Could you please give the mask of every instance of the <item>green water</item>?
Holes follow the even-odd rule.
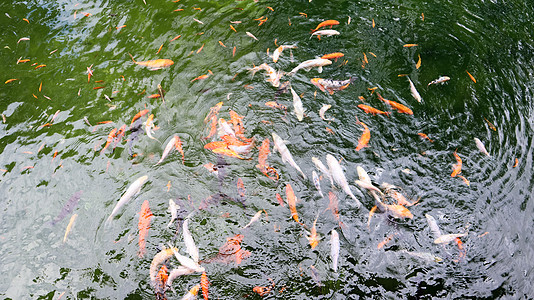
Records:
[[[169,222],[168,201],[173,198],[181,203],[184,213],[194,212],[189,227],[204,259],[214,256],[230,236],[244,234],[242,246],[252,254],[240,264],[211,263],[204,266],[210,281],[210,299],[262,298],[252,292],[253,287],[275,285],[268,298],[286,299],[429,298],[529,298],[533,293],[533,192],[532,157],[534,124],[532,83],[534,48],[531,27],[534,6],[526,1],[480,1],[472,4],[459,1],[183,1],[135,1],[18,1],[1,3],[0,110],[5,120],[0,121],[0,275],[0,296],[12,299],[66,299],[154,299],[148,269],[154,255],[170,241],[185,252],[182,236],[166,226]],[[252,160],[227,159],[226,175],[221,182],[202,165],[217,162],[217,155],[203,148],[208,129],[203,121],[211,107],[223,100],[219,116],[228,120],[230,109],[244,116],[245,136],[260,142],[275,132],[288,141],[288,148],[309,179],[314,168],[311,158],[331,154],[340,160],[352,191],[365,207],[358,211],[353,200],[323,177],[321,185],[326,197],[321,199],[311,181],[303,179],[294,168],[283,163],[279,153],[271,153],[267,161],[281,174],[277,182],[267,178],[256,169],[258,149],[251,151]],[[276,100],[288,107],[288,114],[268,107],[263,103],[274,100],[277,89],[264,80],[263,70],[252,78],[247,70],[264,62],[287,73],[301,62],[331,52],[343,52],[345,57],[324,68],[323,73],[299,71],[294,77],[284,77],[302,97],[306,116],[301,123],[294,117],[291,94],[280,94]],[[357,165],[366,168],[376,186],[385,182],[402,187],[406,196],[421,201],[409,208],[415,217],[410,220],[391,220],[377,213],[367,228],[367,214],[374,200],[354,183]],[[114,149],[100,153],[111,130],[130,123],[135,114],[147,107],[159,128],[154,135],[163,145],[147,137],[143,130],[132,146],[133,159],[125,139]],[[301,221],[310,227],[318,214],[317,230],[322,239],[316,249],[310,249],[305,230],[292,219],[288,206],[279,206],[275,194],[285,197],[285,184],[291,183],[299,200],[297,208]],[[462,239],[466,256],[458,260],[459,250],[454,242],[444,247],[435,245],[424,214],[434,215],[443,233],[468,232]],[[154,216],[147,240],[147,256],[137,257],[138,213],[144,200],[148,200]],[[367,115],[356,106],[363,103],[385,111],[392,110],[368,90],[375,87],[382,96],[409,106],[414,112],[413,116],[393,112],[390,117]],[[128,186],[143,174],[150,178],[137,197],[129,202],[109,227],[103,224]],[[242,178],[246,189],[246,208],[228,198],[201,211],[195,210],[203,199],[220,192],[237,199],[237,179]],[[309,81],[315,77],[338,79],[358,78],[345,90],[329,95],[318,90]],[[200,281],[200,273],[177,278],[166,297],[177,300]],[[340,21],[338,36],[310,39],[310,30],[328,18]],[[161,165],[156,166],[165,145],[176,132],[182,139],[186,164],[178,153],[170,154]],[[332,271],[329,240],[332,228],[340,233],[341,247],[338,273]],[[129,52],[139,61],[163,58],[174,60],[173,66],[155,71],[133,64]],[[57,216],[74,192],[84,191],[75,209],[53,227],[47,224]],[[362,131],[355,116],[371,130],[370,147],[354,151]],[[468,187],[459,177],[451,177],[455,149],[463,160],[462,175],[471,182]],[[338,195],[342,229],[328,207],[328,190]],[[277,64],[266,54],[276,50],[276,44],[296,44],[292,57],[286,49]],[[402,250],[431,253],[444,259],[441,263],[430,262],[403,254]],[[420,104],[411,96],[407,79],[398,74],[408,74],[424,100]],[[259,209],[268,213],[246,230],[240,230]],[[62,237],[73,213],[79,215],[65,243]],[[482,140],[492,157],[485,157],[475,146],[473,137]],[[317,112],[325,104],[333,105],[325,114],[335,121],[323,121]],[[445,74],[451,78],[446,84],[426,86],[429,82]],[[165,101],[146,97],[158,92],[158,83],[165,92]],[[377,249],[378,244],[393,233],[395,237],[383,248]],[[317,268],[320,284],[313,280],[309,266]],[[190,82],[210,70],[214,73],[206,79]],[[418,132],[425,132],[434,142],[420,139]],[[94,74],[88,84],[87,69],[91,65]],[[269,18],[263,25],[253,19]],[[362,69],[363,53],[369,61]],[[180,264],[172,258],[169,268]],[[497,127],[493,132],[486,119]],[[475,84],[465,71],[477,78]],[[249,31],[259,42],[244,34]],[[409,49],[403,44],[419,44]],[[415,68],[420,55],[421,68]],[[19,58],[31,61],[17,64]]]

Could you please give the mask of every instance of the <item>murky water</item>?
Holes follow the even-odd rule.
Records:
[[[252,291],[255,286],[272,286],[269,298],[291,299],[398,298],[529,298],[533,292],[533,190],[532,159],[534,122],[532,84],[534,57],[531,26],[534,9],[530,3],[489,1],[458,5],[457,1],[204,1],[149,1],[145,7],[142,1],[37,1],[0,4],[2,35],[0,106],[0,193],[1,225],[0,296],[13,299],[136,299],[156,297],[148,276],[152,257],[170,242],[185,252],[182,236],[169,224],[168,200],[173,199],[182,206],[182,217],[195,210],[189,226],[203,261],[214,256],[229,237],[243,233],[242,247],[252,254],[239,264],[205,263],[212,299],[261,298]],[[228,120],[230,109],[244,116],[245,136],[259,143],[275,132],[288,141],[288,148],[309,179],[314,168],[311,158],[330,154],[339,159],[354,195],[364,204],[359,211],[351,198],[323,177],[321,184],[325,197],[319,196],[311,180],[304,180],[295,169],[283,163],[279,153],[271,153],[267,162],[281,174],[278,182],[267,178],[257,169],[258,149],[252,150],[250,161],[227,157],[222,182],[202,165],[220,161],[217,155],[203,148],[209,128],[203,121],[213,105],[223,102],[219,116]],[[284,77],[301,97],[306,111],[302,122],[294,116],[291,93],[281,93],[276,101],[288,107],[288,113],[265,106],[265,102],[274,100],[277,89],[264,79],[263,70],[252,78],[247,70],[264,62],[287,72],[303,61],[332,52],[343,52],[345,56],[324,69],[323,73],[299,71],[294,77]],[[377,212],[367,228],[368,212],[375,204],[371,196],[356,185],[358,164],[368,171],[374,184],[389,183],[401,187],[404,194],[418,204],[409,208],[414,219],[394,220]],[[130,148],[125,138],[113,149],[103,150],[109,131],[131,122],[134,115],[145,108],[156,118],[155,142],[142,131]],[[300,221],[311,227],[317,215],[318,247],[310,249],[304,228],[292,219],[288,206],[279,206],[275,193],[285,197],[287,183],[295,190]],[[148,199],[153,216],[147,240],[147,255],[138,258],[138,218],[143,201]],[[144,174],[150,179],[107,227],[104,222],[127,187]],[[461,239],[464,253],[454,241],[446,246],[435,245],[424,214],[434,215],[443,233],[468,233]],[[363,103],[388,112],[392,109],[377,98],[376,93],[412,108],[414,116],[393,112],[389,117],[366,114],[356,106]],[[338,79],[358,78],[347,89],[328,95],[309,83],[315,77]],[[175,300],[200,281],[200,273],[177,278],[166,296]],[[340,21],[337,36],[310,39],[310,30],[328,18]],[[156,167],[164,146],[176,134],[182,139],[186,164],[177,151]],[[329,241],[332,228],[340,233],[341,247],[338,272],[333,272]],[[175,61],[173,66],[153,71],[133,63],[128,52],[139,62],[163,57]],[[355,152],[362,129],[355,116],[371,129],[370,146]],[[276,65],[269,56],[278,43],[298,45],[291,53],[286,49]],[[328,191],[338,196],[342,228],[328,207]],[[82,195],[55,225],[50,225],[77,191]],[[451,176],[455,150],[463,161],[461,178]],[[227,195],[206,209],[196,210],[204,199],[215,194]],[[420,104],[411,96],[408,80],[401,74],[408,74],[424,100]],[[242,178],[246,191],[245,209],[238,201],[237,179]],[[405,253],[430,253],[443,259],[440,263]],[[475,146],[474,137],[482,140],[492,157],[484,156]],[[325,114],[335,121],[323,121],[317,112],[325,104],[333,105]],[[259,209],[266,212],[246,230],[241,229]],[[444,74],[452,79],[443,85],[426,85]],[[78,216],[64,243],[65,231],[73,213]],[[159,92],[158,84],[165,92],[164,100],[146,97]],[[87,69],[90,65],[94,73],[88,84]],[[421,138],[417,133],[426,133],[433,142]],[[191,81],[211,71],[207,79]],[[175,259],[169,261],[170,268],[180,265]],[[311,265],[317,270],[318,280],[312,276]],[[247,30],[260,40],[246,36]]]

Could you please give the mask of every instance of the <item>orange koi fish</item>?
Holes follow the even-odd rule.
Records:
[[[232,110],[230,110],[231,121],[236,135],[240,135],[244,134],[244,126],[242,121],[244,118],[244,116],[241,116]],[[251,141],[246,141],[249,142]]]
[[[455,177],[456,176],[461,172],[462,164],[462,160],[459,156],[456,151],[453,153],[456,159],[457,163],[458,164],[453,165],[453,172],[451,173],[451,177]]]
[[[204,146],[205,149],[209,150],[213,150],[219,148],[227,148],[228,146],[228,144],[226,142],[222,141],[213,141],[215,142],[211,142],[205,145]]]
[[[156,298],[158,300],[165,300],[167,299],[165,293],[166,289],[166,285],[168,277],[168,268],[164,265],[162,265],[157,275],[156,281],[154,286]]]
[[[281,206],[284,206],[284,201],[280,194],[278,192],[276,195],[277,202],[278,201]]]
[[[225,148],[216,148],[211,151],[217,154],[220,154],[241,159],[245,159],[236,152],[233,150],[232,150]]]
[[[328,26],[330,26],[331,29],[333,25],[338,25],[340,24],[339,21],[335,20],[327,20],[322,22],[316,27],[317,28],[311,30],[312,33],[318,30],[323,27]]]
[[[175,149],[176,149],[180,152],[182,156],[182,161],[184,165],[185,163],[185,156],[182,145],[182,142],[179,136],[177,135],[175,135],[176,138],[175,143]]]
[[[367,105],[363,104],[359,104],[358,107],[363,110],[365,111],[363,112],[369,113],[374,115],[381,114],[389,116],[392,113],[390,112],[386,112],[379,110]]]
[[[386,244],[390,242],[397,233],[393,233],[393,234],[388,235],[386,238],[377,245],[377,249],[379,249],[383,248]]]
[[[5,81],[5,84],[7,84],[14,81],[18,80],[20,79],[9,79]]]
[[[310,80],[312,84],[319,88],[321,91],[326,92],[326,91],[331,95],[333,95],[335,91],[340,91],[346,89],[350,84],[356,80],[356,78],[351,78],[347,80],[339,81],[341,80],[335,80],[318,78],[314,78]]]
[[[422,133],[418,133],[418,135],[422,138],[429,140],[430,142],[434,142],[433,140],[429,138],[426,134]]]
[[[208,134],[205,138],[206,139],[208,139],[212,137],[216,134],[217,130],[218,121],[217,119],[217,115],[213,115],[211,118],[211,123],[210,128],[211,128]]]
[[[174,64],[173,60],[167,59],[160,59],[144,61],[139,62],[135,60],[131,54],[129,53],[130,57],[131,55],[132,60],[135,64],[151,68],[154,70],[163,68],[168,67]]]
[[[201,285],[202,293],[204,300],[208,300],[208,296],[209,292],[208,290],[209,286],[210,282],[209,284],[208,278],[206,272],[203,272],[201,276]]]
[[[308,240],[311,247],[313,250],[318,244],[320,239],[317,233],[316,226],[318,215],[317,216],[314,222],[309,236],[306,236],[307,240]]]
[[[355,150],[358,151],[367,146],[369,142],[370,138],[370,131],[367,126],[367,125],[362,122],[358,122],[364,127],[364,131],[358,141],[358,144]]]
[[[269,101],[265,103],[266,106],[277,109],[286,110],[287,110],[287,107],[275,101]]]
[[[472,75],[466,70],[467,73],[471,80],[475,83],[477,82],[476,79],[472,76],[474,75]]]
[[[418,44],[404,44],[403,47],[408,48],[418,46]]]
[[[296,208],[296,203],[297,199],[295,195],[291,185],[289,183],[287,184],[286,185],[286,192],[287,202],[291,212],[291,214],[293,218],[296,222],[300,223],[298,215]]]
[[[149,109],[145,109],[141,111],[136,114],[133,118],[131,122],[132,125],[137,119],[138,119],[147,114],[150,110]]]
[[[155,255],[151,263],[150,268],[149,275],[150,273],[150,281],[152,286],[156,288],[156,282],[158,275],[159,265],[163,264],[165,261],[173,256],[175,251],[178,251],[178,248],[169,248],[161,251]]]
[[[329,205],[327,209],[324,211],[329,210],[330,210],[336,219],[339,223],[340,226],[344,226],[345,225],[341,222],[341,218],[338,207],[338,199],[336,195],[331,191],[330,190],[328,195],[329,197]]]
[[[270,142],[268,138],[266,138],[262,143],[259,149],[258,161],[259,163],[256,167],[260,168],[260,170],[262,166],[267,166],[267,159],[270,153]]]
[[[113,148],[114,150],[116,147],[121,141],[125,134],[127,127],[127,125],[125,124],[123,124],[116,133],[115,138],[115,142]]]
[[[239,199],[241,203],[245,206],[244,201],[245,203],[246,197],[246,191],[243,180],[239,177],[237,181],[237,190],[239,195]]]
[[[373,206],[369,212],[368,220],[367,224],[368,228],[369,228],[372,217],[378,208],[376,205],[374,206]]]
[[[338,58],[344,57],[344,54],[340,52],[333,52],[335,53],[326,54],[321,57],[323,59],[328,59],[330,60],[335,59],[336,63]]]
[[[104,147],[101,151],[100,153],[103,153],[107,148],[110,144],[115,136],[118,129],[116,128],[112,129],[108,135],[106,143]]]
[[[379,100],[383,101],[391,106],[392,108],[397,110],[398,112],[407,114],[412,115],[413,115],[413,111],[409,108],[401,104],[390,100],[384,99],[378,92],[376,93],[379,99]]]
[[[210,108],[210,111],[206,117],[205,117],[204,121],[205,125],[212,117],[217,115],[221,108],[223,104],[223,102],[221,101],[214,106]]]
[[[146,253],[146,239],[150,225],[151,219],[153,215],[150,209],[148,200],[145,200],[142,205],[141,210],[139,214],[139,223],[138,221],[139,236],[138,240],[139,246],[138,256],[142,258]]]
[[[218,262],[227,264],[233,262],[237,264],[241,263],[243,259],[245,259],[249,257],[251,253],[241,248],[240,244],[244,237],[242,234],[238,234],[230,238],[227,238],[227,241],[219,249],[218,254],[214,257],[207,260],[203,261],[203,263],[209,263]]]
[[[381,202],[377,197],[375,202],[377,206],[382,212],[386,213],[395,218],[403,219],[406,218],[412,219],[413,218],[413,214],[405,207],[404,206],[395,204],[391,205],[385,204]]]

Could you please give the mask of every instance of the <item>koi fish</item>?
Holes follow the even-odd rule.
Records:
[[[296,163],[293,158],[286,145],[287,141],[285,141],[279,137],[276,133],[272,133],[274,144],[274,148],[276,151],[277,149],[280,154],[284,163],[289,163],[289,164],[300,172],[304,179],[307,179],[306,175],[304,174],[300,168]]]
[[[237,181],[237,189],[239,197],[239,201],[242,203],[243,207],[244,208],[245,208],[246,192],[243,180],[239,177]]]
[[[138,225],[139,235],[138,239],[139,247],[138,256],[142,258],[146,253],[146,238],[148,234],[148,230],[150,229],[150,225],[151,219],[153,215],[150,209],[148,200],[145,200],[142,205],[141,210],[139,214],[139,220]]]
[[[180,207],[173,199],[169,199],[169,205],[168,210],[171,214],[171,219],[168,225],[167,226],[168,228],[173,224],[176,219],[178,215],[178,211],[180,208]]]
[[[142,186],[146,183],[148,179],[148,175],[145,175],[140,177],[131,184],[126,191],[121,197],[120,199],[114,208],[111,214],[108,218],[106,223],[110,223],[115,215],[117,214],[121,207],[125,204],[133,197],[139,193]]]
[[[292,76],[296,74],[300,69],[305,69],[303,70],[310,71],[313,67],[318,67],[318,72],[322,74],[323,66],[331,65],[332,63],[333,62],[327,59],[317,58],[316,59],[308,60],[301,63],[290,72],[286,74],[289,76]]]
[[[427,86],[429,86],[433,84],[441,84],[445,83],[445,82],[450,80],[450,77],[446,76],[442,76],[437,79],[430,82]]]
[[[310,82],[324,92],[328,92],[331,96],[336,91],[340,91],[346,89],[350,84],[356,80],[356,78],[351,78],[347,80],[343,80],[343,81],[327,79],[317,78],[313,78]]]
[[[324,175],[328,177],[332,185],[333,185],[334,182],[333,181],[332,175],[327,167],[316,157],[312,157],[312,162],[315,164],[316,168],[320,170]]]
[[[327,105],[325,103],[319,111],[319,114],[322,119],[326,121],[332,121],[335,119],[333,118],[325,118],[325,115],[324,115],[327,110],[331,108],[331,105]]]
[[[236,151],[226,148],[216,148],[211,151],[217,154],[225,155],[231,157],[233,157],[241,159],[245,159],[245,158],[239,155]]]
[[[484,145],[480,140],[481,139],[479,139],[475,137],[474,140],[478,149],[484,154],[489,157],[490,155],[488,151],[486,149]]]
[[[399,103],[394,101],[388,100],[384,98],[377,92],[377,96],[379,99],[380,100],[386,103],[392,107],[392,108],[397,110],[398,112],[407,114],[412,115],[413,115],[413,111],[409,108]]]
[[[360,208],[361,204],[361,203],[354,195],[351,191],[342,169],[338,161],[332,155],[328,154],[326,156],[326,160],[328,165],[330,169],[330,173],[333,179],[343,190],[346,193],[356,202],[357,208]]]
[[[266,106],[277,109],[286,110],[287,110],[287,107],[275,101],[269,101],[265,103]]]
[[[428,214],[425,214],[426,219],[430,229],[434,237],[434,239],[438,239],[442,235],[440,230],[434,217]]]
[[[310,40],[313,36],[317,36],[320,41],[320,39],[321,36],[332,36],[341,34],[338,31],[334,30],[320,30],[318,31],[313,32],[311,36],[310,35]]]
[[[175,149],[177,149],[180,153],[182,156],[182,163],[185,164],[185,154],[183,150],[182,143],[182,142],[179,136],[175,135],[176,136],[175,145]]]
[[[167,299],[165,294],[167,279],[168,281],[168,268],[164,265],[162,265],[159,271],[156,276],[155,287],[154,285],[156,299],[159,300],[165,300]]]
[[[333,229],[331,233],[331,237],[330,242],[331,245],[330,254],[332,261],[332,267],[335,273],[336,272],[337,272],[340,247],[339,235],[336,230]]]
[[[73,214],[71,217],[69,222],[66,228],[65,235],[64,233],[63,243],[65,243],[68,236],[74,225],[74,223],[78,215],[77,214]]]
[[[138,119],[147,114],[150,110],[149,109],[146,109],[142,110],[136,114],[133,118],[131,122],[131,124],[132,126],[134,122]]]
[[[375,202],[377,207],[383,212],[386,213],[395,218],[402,219],[407,218],[411,219],[413,218],[413,214],[405,207],[401,205],[394,204],[390,205],[389,204],[385,204],[377,198],[375,198]]]
[[[175,251],[179,250],[176,248],[167,248],[169,249],[164,249],[155,255],[151,263],[149,273],[150,281],[152,286],[156,288],[157,273],[158,275],[159,266],[165,262],[168,259],[173,256],[174,251]]]
[[[467,233],[463,233],[459,234],[452,234],[442,235],[434,240],[434,243],[437,244],[447,244],[456,239],[460,237],[468,236],[467,235]]]
[[[242,229],[246,229],[248,227],[253,223],[257,221],[261,216],[262,212],[261,210],[259,211],[252,217],[250,221],[246,226],[242,227]]]
[[[148,137],[157,141],[161,143],[159,140],[152,136],[152,132],[153,132],[152,128],[154,128],[153,120],[154,116],[152,113],[148,118],[145,124],[145,131]]]
[[[286,185],[286,192],[287,202],[291,212],[291,214],[294,220],[298,223],[300,223],[298,215],[296,208],[296,203],[297,199],[295,195],[291,185],[289,183],[287,184]]]
[[[321,189],[319,178],[317,174],[314,169],[314,171],[312,171],[312,174],[313,182],[321,197],[325,197],[324,196]]]
[[[247,35],[248,36],[252,38],[257,41],[259,40],[251,33],[247,31],[246,33]]]
[[[195,263],[199,263],[199,250],[194,241],[190,232],[188,228],[190,219],[189,215],[183,223],[183,239],[186,246],[186,249],[188,253]]]
[[[453,171],[451,174],[451,177],[455,177],[456,176],[461,172],[462,164],[462,160],[459,156],[456,151],[453,153],[456,159],[457,162],[458,163],[453,165],[454,170]]]
[[[104,147],[100,152],[101,153],[103,153],[108,147],[112,141],[115,136],[118,129],[117,128],[113,128],[115,129],[111,130],[107,137],[106,143]]]
[[[358,107],[364,111],[364,112],[369,113],[374,115],[381,114],[389,116],[392,113],[390,112],[386,112],[379,110],[367,105],[361,104],[360,104],[356,107]]]
[[[130,56],[135,64],[147,67],[152,68],[152,70],[155,70],[163,68],[168,67],[174,64],[173,60],[167,59],[160,59],[144,61],[139,62],[135,60],[131,54],[129,53]]]
[[[297,93],[293,90],[291,86],[290,85],[290,90],[292,94],[293,99],[293,103],[296,115],[298,120],[301,121],[303,120],[304,112],[303,104],[302,103],[301,99]]]
[[[211,263],[216,262],[229,263],[233,261],[237,264],[240,264],[242,260],[250,256],[251,252],[242,249],[240,244],[244,237],[242,234],[238,234],[230,238],[227,238],[227,241],[219,249],[218,254],[214,257],[208,260],[203,261],[203,263]]]
[[[345,56],[344,55],[344,54],[340,52],[336,52],[332,53],[326,54],[321,57],[323,59],[327,59],[331,60],[334,59],[337,63],[337,59]]]
[[[295,45],[280,45],[273,53],[273,54],[272,58],[275,63],[278,61],[280,56],[285,49],[294,49],[298,47]]]
[[[369,142],[370,138],[370,131],[367,126],[363,122],[359,122],[364,128],[364,130],[358,141],[358,144],[355,150],[358,151],[367,146]]]
[[[159,161],[154,165],[156,165],[160,164],[167,156],[172,150],[176,148],[176,142],[178,142],[178,138],[179,139],[177,135],[174,135],[172,139],[168,142],[163,152],[162,156]]]
[[[439,262],[443,261],[443,259],[434,255],[430,253],[424,252],[413,252],[402,249],[395,252],[406,254],[417,258],[433,262]]]
[[[202,293],[204,300],[208,300],[209,291],[208,290],[210,282],[209,283],[208,278],[206,272],[203,272],[201,276],[201,283]]]
[[[262,70],[266,71],[268,77],[270,78],[266,80],[271,83],[274,87],[279,87],[280,85],[280,79],[284,74],[283,72],[279,71],[278,72],[267,64],[265,63],[264,63],[259,66],[254,67],[248,70],[252,73],[252,78],[256,72],[260,70]]]
[[[324,210],[330,210],[336,219],[339,223],[340,226],[344,226],[344,225],[341,221],[341,217],[339,211],[338,204],[338,200],[335,194],[331,191],[329,191],[328,195],[329,200],[329,204],[327,209]]]
[[[270,142],[268,138],[266,138],[262,143],[259,150],[258,160],[259,164],[255,167],[258,167],[260,170],[262,166],[267,166],[267,159],[270,153]]]
[[[311,30],[312,33],[315,32],[321,28],[326,26],[330,26],[331,29],[333,25],[338,25],[340,24],[339,21],[335,20],[327,20],[322,22],[316,27],[317,28]]]
[[[421,103],[422,99],[420,95],[415,87],[415,86],[411,80],[408,76],[406,76],[409,81],[410,86],[410,90],[413,97],[420,103]]]
[[[434,142],[433,140],[428,137],[425,133],[418,133],[418,134],[421,138],[429,140],[430,142]]]
[[[320,238],[317,233],[316,227],[316,223],[318,218],[318,214],[314,222],[309,236],[306,236],[307,240],[308,240],[311,247],[313,249],[318,245]]]
[[[203,272],[206,270],[205,269],[192,259],[188,257],[182,255],[178,252],[177,248],[171,248],[174,255],[179,262],[185,267],[194,271],[195,272]]]
[[[52,226],[54,225],[63,219],[74,210],[78,203],[83,193],[81,190],[74,193],[65,204],[61,211],[49,224]]]
[[[223,104],[223,102],[221,101],[214,106],[210,108],[210,111],[206,117],[205,117],[204,121],[205,125],[209,120],[211,120],[213,116],[217,116]]]
[[[197,295],[200,289],[200,284],[198,284],[191,288],[186,295],[183,296],[181,300],[192,300],[196,299],[196,295]]]
[[[276,192],[276,198],[279,203],[283,208],[284,205],[284,201],[278,192],[277,194]]]
[[[359,180],[355,180],[355,182],[360,188],[368,190],[370,192],[375,192],[379,193],[382,197],[385,197],[381,190],[376,187],[371,183],[365,181]]]

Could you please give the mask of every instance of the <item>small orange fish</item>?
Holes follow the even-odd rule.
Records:
[[[369,212],[368,220],[367,224],[368,228],[369,228],[372,217],[376,211],[378,207],[376,206],[377,205],[373,206]]]
[[[233,52],[232,53],[234,58],[236,51],[236,46],[233,47]]]
[[[95,90],[100,89],[102,89],[106,87],[104,86],[99,86],[97,87],[92,88]]]
[[[276,198],[277,200],[281,206],[286,206],[284,205],[284,201],[283,199],[279,193],[276,193]]]
[[[367,126],[367,125],[362,122],[358,122],[364,127],[364,131],[358,141],[358,144],[355,150],[358,151],[367,146],[369,142],[370,138],[370,131]]]
[[[513,168],[516,168],[517,167],[519,162],[518,158],[515,158],[515,164],[514,162]]]
[[[394,101],[389,100],[385,99],[377,92],[376,94],[381,101],[383,101],[391,106],[392,108],[397,110],[398,112],[407,114],[412,115],[413,115],[413,111],[409,108],[401,104]]]
[[[331,59],[329,60],[335,59],[336,63],[338,58],[344,57],[344,54],[340,52],[333,52],[335,53],[326,54],[321,57],[323,59]]]
[[[221,41],[219,41],[219,44],[224,47],[226,48],[226,45]]]
[[[28,62],[31,60],[29,59],[21,59],[17,60],[17,65],[19,63],[23,63]]]
[[[418,133],[418,134],[421,138],[426,139],[431,142],[435,142],[433,140],[428,137],[425,133]]]
[[[41,67],[46,67],[46,65],[45,64],[41,64],[37,66],[33,69],[43,68]]]
[[[231,25],[229,25],[232,30],[237,33],[237,30]]]
[[[170,42],[172,42],[180,38],[182,36],[180,35],[177,36],[170,40]]]
[[[287,202],[291,212],[291,214],[293,218],[296,222],[300,223],[298,215],[296,208],[296,202],[297,200],[291,185],[289,184],[290,183],[286,184],[286,192]]]
[[[245,159],[243,157],[238,154],[238,153],[233,150],[232,150],[225,148],[216,148],[211,151],[217,154],[220,154],[241,159]]]
[[[320,239],[317,233],[316,226],[316,224],[318,216],[317,216],[314,222],[309,236],[306,236],[312,249],[314,249],[318,244]]]
[[[365,111],[363,112],[369,113],[374,115],[381,114],[389,116],[392,113],[390,112],[386,112],[379,110],[367,105],[363,104],[359,104],[358,107],[363,110]]]
[[[227,148],[228,146],[228,144],[226,142],[222,141],[213,141],[215,142],[211,142],[205,145],[204,146],[205,149],[209,150],[213,150],[219,148]]]
[[[193,82],[197,80],[201,80],[205,79],[209,77],[209,74],[203,74],[205,75],[201,75],[191,80],[190,82]]]
[[[475,83],[477,82],[475,78],[466,70],[467,73],[471,80]]]
[[[456,151],[453,153],[456,159],[457,162],[458,163],[453,166],[454,169],[452,173],[451,172],[451,177],[455,177],[456,176],[461,172],[462,164],[462,160],[459,156]]]
[[[142,110],[135,115],[132,120],[131,123],[132,124],[138,119],[147,114],[150,110],[149,109],[146,109]]]
[[[470,186],[470,184],[469,180],[465,178],[465,177],[461,175],[457,175],[458,177],[462,179],[467,186]]]
[[[412,47],[418,46],[418,44],[404,44],[403,47],[407,48]]]
[[[203,50],[205,44],[201,44],[203,45],[198,49],[196,53],[198,54],[199,53]]]
[[[418,55],[418,60],[416,64],[416,69],[419,69],[421,66],[421,57],[422,56]]]
[[[379,249],[383,248],[386,244],[390,242],[397,233],[393,233],[386,237],[383,241],[378,244],[377,249]]]
[[[145,200],[142,205],[141,210],[139,213],[139,220],[138,225],[139,235],[138,239],[139,247],[138,256],[142,258],[146,253],[146,239],[150,225],[151,219],[153,215],[150,209],[148,200]]]
[[[157,69],[168,67],[174,64],[173,60],[167,59],[160,59],[144,61],[139,62],[135,60],[131,54],[129,53],[131,57],[133,62],[138,65],[145,66],[150,68]]]
[[[323,27],[328,26],[330,26],[331,29],[333,25],[338,25],[340,24],[339,21],[335,20],[327,20],[322,22],[316,27],[317,28],[311,30],[312,33],[318,30]]]
[[[208,300],[209,290],[208,292],[209,284],[208,278],[206,272],[203,272],[201,276],[201,285],[202,293],[204,300]]]
[[[9,79],[5,81],[5,84],[7,84],[14,81],[18,80],[20,79]]]
[[[175,149],[176,149],[180,152],[182,156],[182,161],[184,165],[185,163],[185,156],[182,145],[182,142],[179,136],[176,135],[177,138],[175,142]]]
[[[205,139],[208,139],[215,135],[217,131],[217,127],[218,123],[217,119],[217,115],[213,115],[212,117],[211,115],[211,120],[210,131]]]
[[[161,97],[162,96],[158,93],[156,94],[152,94],[148,96],[147,97],[147,98],[152,99],[156,99]]]
[[[112,129],[108,135],[106,143],[104,147],[101,151],[100,153],[103,153],[108,147],[112,141],[115,136],[118,129],[116,128]]]
[[[259,153],[258,158],[259,165],[257,166],[259,169],[259,166],[267,166],[267,159],[270,153],[270,141],[267,137],[262,143],[259,149]]]
[[[275,101],[269,101],[264,104],[269,107],[283,110],[287,110],[287,107]]]

